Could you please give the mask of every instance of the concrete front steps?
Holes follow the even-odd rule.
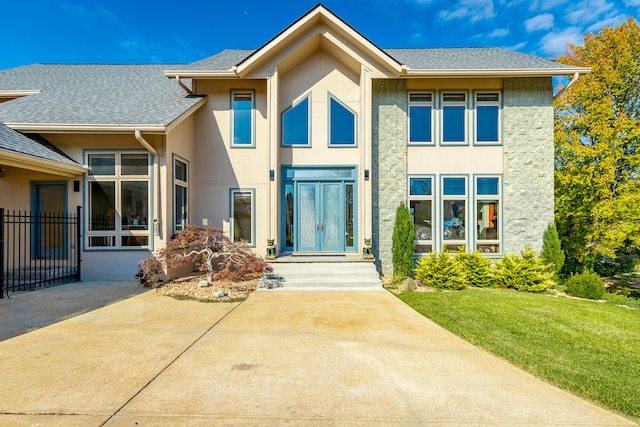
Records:
[[[302,290],[363,290],[382,289],[382,284],[379,275],[373,262],[360,262],[339,257],[309,257],[308,259],[293,257],[289,260],[280,260],[270,263],[274,271],[262,278],[259,287],[271,289]]]

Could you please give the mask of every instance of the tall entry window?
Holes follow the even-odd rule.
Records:
[[[188,163],[178,158],[174,158],[174,232],[176,233],[184,229],[188,224]]]
[[[151,170],[149,153],[144,152],[94,152],[87,154],[86,163],[89,169],[87,179],[87,247],[92,248],[148,248],[150,244],[150,236],[149,219]]]
[[[285,146],[310,146],[310,95],[308,95],[301,100],[287,109],[282,114],[282,144]]]
[[[234,241],[245,241],[251,246],[255,246],[255,190],[251,189],[231,189],[231,239]]]
[[[232,124],[231,147],[255,147],[254,136],[255,108],[254,91],[234,90],[231,93],[231,104]]]

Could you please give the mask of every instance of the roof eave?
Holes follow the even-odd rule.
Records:
[[[130,133],[136,130],[147,133],[153,133],[162,134],[166,133],[167,126],[160,124],[85,124],[63,123],[19,123],[3,122],[6,126],[18,131],[26,133],[80,133],[101,134],[124,133]]]
[[[568,76],[577,73],[584,75],[591,72],[591,68],[581,67],[573,68],[547,68],[525,69],[429,69],[425,70],[417,69],[407,69],[403,76],[410,77],[485,77],[541,77]]]
[[[222,78],[226,79],[231,78],[238,78],[238,75],[231,68],[230,70],[168,70],[164,71],[164,75],[169,78],[210,78],[208,79]]]
[[[3,165],[10,166],[33,171],[42,172],[64,177],[73,178],[85,174],[88,170],[82,166],[45,159],[37,157],[4,149],[0,149],[0,161]]]

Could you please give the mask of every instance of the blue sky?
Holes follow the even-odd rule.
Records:
[[[184,0],[180,2],[161,0],[24,0],[7,2],[2,6],[3,23],[0,27],[0,69],[35,63],[189,63],[214,54],[226,48],[258,48],[314,6],[317,1],[295,0],[270,2],[249,0],[217,1]],[[381,48],[412,47],[501,47],[552,58],[564,53],[567,42],[581,44],[582,36],[588,32],[596,32],[604,25],[618,25],[631,16],[640,17],[640,0],[327,0],[322,3]]]

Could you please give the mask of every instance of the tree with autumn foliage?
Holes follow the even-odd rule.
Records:
[[[216,280],[240,281],[273,270],[261,257],[250,251],[246,242],[232,242],[221,229],[213,227],[204,227],[189,225],[176,236],[158,253],[140,262],[140,271],[137,276],[138,280],[145,286],[154,287],[158,284],[158,275],[162,273],[165,268],[174,268],[191,261],[199,267],[200,271],[206,272],[207,283],[211,284]]]
[[[569,44],[567,52],[557,60],[570,65],[592,68],[592,72],[582,77],[569,89],[555,99],[555,178],[556,224],[565,252],[574,265],[592,267],[594,261],[601,257],[615,258],[619,254],[640,249],[640,137],[640,27],[633,17],[617,27],[605,27],[598,32],[585,35],[583,46]]]

